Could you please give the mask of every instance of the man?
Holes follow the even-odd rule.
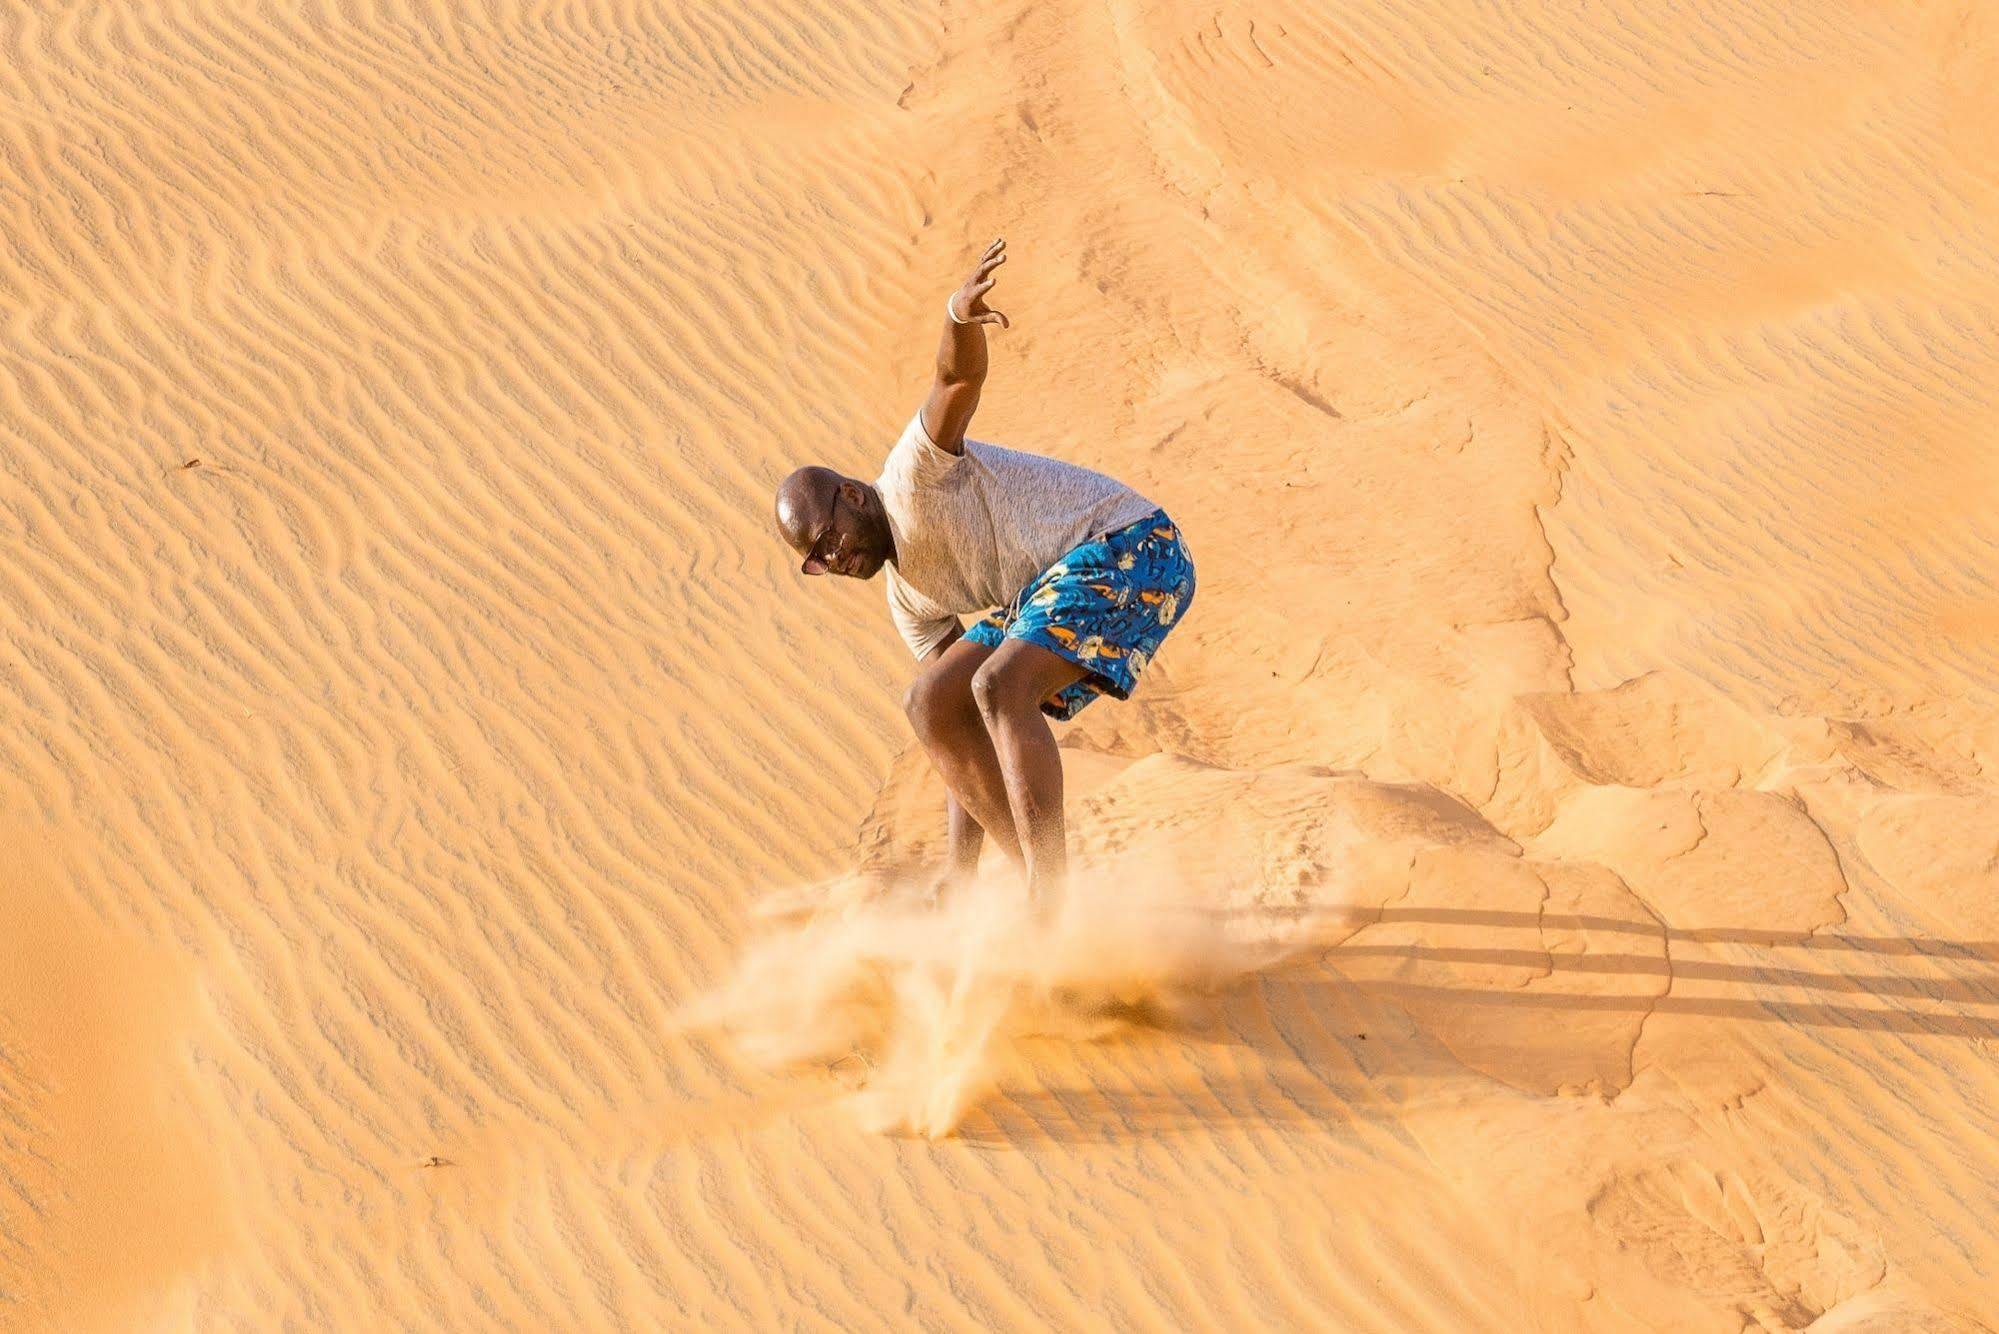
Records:
[[[1194,568],[1176,526],[1159,507],[1123,484],[1086,468],[965,438],[988,369],[984,325],[1010,323],[984,302],[1005,257],[1004,239],[994,240],[967,281],[950,296],[933,385],[872,484],[818,466],[797,469],[776,490],[776,524],[808,573],[867,579],[887,566],[887,596],[894,623],[922,665],[903,702],[910,722],[949,790],[950,852],[940,889],[971,874],[988,836],[1022,869],[1040,912],[1052,913],[1066,865],[1061,754],[1044,715],[1066,721],[1104,693],[1123,700],[1194,597]],[[967,631],[958,615],[988,612]]]

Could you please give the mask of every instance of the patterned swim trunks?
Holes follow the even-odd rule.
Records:
[[[1132,524],[1076,547],[1023,588],[1010,606],[989,613],[966,630],[966,639],[996,648],[1008,637],[1038,644],[1087,669],[1089,674],[1043,701],[1042,712],[1067,721],[1102,694],[1125,700],[1170,630],[1185,615],[1195,592],[1195,569],[1178,530],[1162,509]]]

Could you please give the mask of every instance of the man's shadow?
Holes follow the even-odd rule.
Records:
[[[1847,936],[1731,928],[1663,928],[1654,920],[1417,906],[1313,915],[1303,925],[1330,938],[1270,971],[1245,976],[1212,997],[1203,1021],[1188,1027],[1138,1028],[1107,1044],[1106,1061],[1123,1078],[1119,1084],[1002,1091],[971,1115],[959,1133],[970,1144],[1019,1147],[1041,1140],[1091,1144],[1211,1128],[1222,1121],[1331,1132],[1408,1109],[1406,1095],[1392,1105],[1369,1088],[1372,1052],[1394,1043],[1393,1070],[1405,1094],[1409,1078],[1461,1074],[1465,1067],[1416,1030],[1405,1006],[1496,1008],[1545,1017],[1547,1041],[1560,1041],[1562,1016],[1579,1014],[1682,1015],[1717,1020],[1954,1039],[1999,1040],[1999,941]],[[1424,980],[1425,964],[1552,968],[1555,974],[1693,981],[1740,990],[1740,995],[1579,994]],[[1664,941],[1666,956],[1638,952],[1567,954],[1508,946],[1500,932],[1559,928]],[[1378,944],[1346,938],[1366,926],[1391,923],[1490,928],[1498,937],[1490,947],[1441,946],[1420,942]],[[1248,1049],[1223,1064],[1254,1065],[1255,1076],[1220,1081],[1173,1049],[1186,1041]],[[1918,959],[1947,968],[1947,976],[1831,971],[1806,966],[1814,959]],[[1774,951],[1770,960],[1738,963],[1686,958],[1679,946],[1738,945]],[[1349,977],[1341,965],[1384,960],[1401,962],[1393,978]]]

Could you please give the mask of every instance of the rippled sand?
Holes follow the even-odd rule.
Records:
[[[33,0],[0,9],[0,842],[0,1327],[37,1330],[801,1328],[1978,1329],[1999,1307],[1999,29],[1991,6],[1422,0],[1204,11],[1163,4],[950,6]],[[941,807],[896,706],[910,668],[874,585],[805,583],[769,529],[770,484],[810,459],[868,475],[926,389],[944,295],[998,233],[1011,250],[976,437],[1083,461],[1129,479],[1180,519],[1200,566],[1200,598],[1130,705],[1100,705],[1066,733],[1075,855],[1091,879],[1065,955],[1024,953],[1001,886],[939,920],[845,876],[934,850]],[[762,999],[809,998],[775,1050],[688,1021],[773,960]]]

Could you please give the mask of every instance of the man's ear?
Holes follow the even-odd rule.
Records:
[[[861,509],[865,498],[863,489],[860,484],[850,480],[843,480],[838,489],[840,497],[850,508]]]

